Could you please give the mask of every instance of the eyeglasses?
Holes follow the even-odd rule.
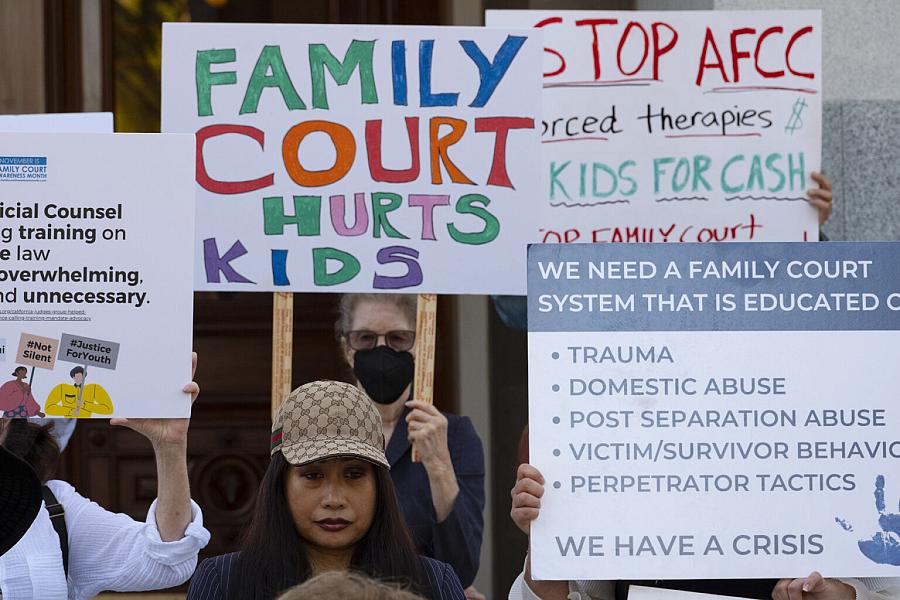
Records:
[[[348,331],[345,335],[350,348],[356,351],[369,350],[375,348],[378,344],[379,339],[383,337],[386,345],[392,349],[399,352],[409,351],[413,346],[415,342],[415,331],[402,330],[390,331],[382,334],[367,330]]]

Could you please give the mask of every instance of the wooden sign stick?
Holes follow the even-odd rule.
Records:
[[[415,365],[413,399],[433,405],[433,393],[436,327],[437,299],[437,294],[419,294],[417,304]],[[412,462],[420,462],[418,453],[413,445],[412,456]]]
[[[291,392],[292,378],[293,309],[294,305],[293,292],[275,292],[273,300],[273,330],[272,353],[272,376],[271,407],[273,419],[284,398]]]

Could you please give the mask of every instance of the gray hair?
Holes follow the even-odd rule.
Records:
[[[335,324],[335,335],[339,341],[351,328],[356,309],[361,302],[376,302],[396,305],[415,327],[417,307],[417,296],[413,294],[387,294],[365,293],[342,294],[338,304],[338,318]]]

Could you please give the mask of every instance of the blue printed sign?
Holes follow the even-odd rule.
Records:
[[[672,579],[806,577],[813,569],[834,577],[900,577],[900,411],[896,398],[900,377],[900,243],[735,243],[731,244],[536,245],[529,248],[529,367],[531,460],[547,479],[540,518],[532,526],[532,570],[537,579]]]
[[[47,177],[47,158],[43,156],[0,156],[0,181],[46,181]]]

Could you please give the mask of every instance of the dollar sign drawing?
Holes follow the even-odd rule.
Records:
[[[794,104],[792,113],[785,127],[785,132],[792,134],[796,130],[803,126],[803,122],[800,115],[804,109],[808,106],[803,98],[798,98]]]

